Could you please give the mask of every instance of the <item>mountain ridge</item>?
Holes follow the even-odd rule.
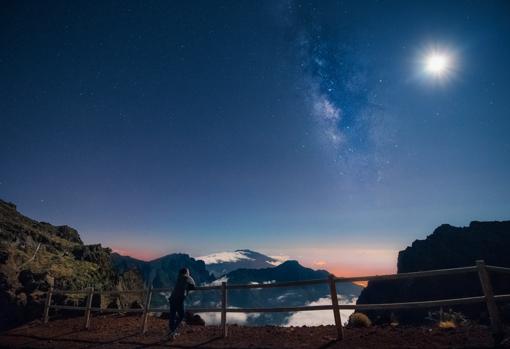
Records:
[[[131,270],[119,273],[114,270],[109,258],[111,250],[98,244],[85,245],[76,230],[68,226],[54,226],[45,222],[39,222],[25,216],[18,211],[16,205],[0,199],[0,310],[0,328],[8,327],[41,316],[46,293],[51,286],[60,289],[82,289],[91,286],[101,289],[116,290],[138,289],[144,286],[140,275]],[[128,306],[133,302],[140,302],[140,296],[130,295],[121,300],[106,296],[93,298],[93,306],[113,307]],[[84,301],[70,296],[57,295],[53,298],[61,304]]]
[[[403,250],[399,252],[397,264],[397,273],[411,272],[429,270],[473,266],[476,260],[485,260],[486,264],[505,267],[510,267],[510,221],[491,221],[485,222],[473,221],[466,227],[457,227],[447,224],[440,225],[433,232],[424,239],[415,241]],[[357,304],[384,303],[433,300],[454,298],[471,297],[483,295],[479,279],[476,273],[439,276],[432,278],[420,278],[404,280],[390,280],[370,281],[358,298]],[[372,319],[382,322],[390,321],[392,312],[401,322],[422,323],[427,315],[427,310],[414,309],[403,311],[371,311],[367,312]],[[470,318],[487,321],[487,313],[484,303],[475,305],[455,306],[450,307],[463,313]],[[491,281],[495,294],[510,294],[510,277],[504,274],[490,273]],[[510,320],[510,310],[509,306],[501,308],[506,309],[506,315]]]
[[[158,258],[148,261],[141,260],[128,256],[121,255],[117,253],[111,253],[111,259],[112,263],[119,273],[133,268],[137,270],[143,275],[144,281],[147,285],[158,288],[163,287],[172,287],[177,277],[178,272],[182,267],[187,267],[190,271],[197,283],[212,282],[215,278],[206,270],[204,261],[197,260],[185,253],[176,253],[168,254]]]

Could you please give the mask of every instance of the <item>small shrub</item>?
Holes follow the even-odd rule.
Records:
[[[367,315],[364,314],[359,312],[354,312],[356,313],[351,314],[348,321],[348,326],[360,328],[363,327],[369,327],[371,326],[371,322]]]
[[[426,318],[428,320],[436,324],[441,328],[455,328],[459,326],[464,326],[469,324],[469,320],[467,320],[463,314],[459,312],[455,312],[451,309],[447,312],[443,312],[442,308],[438,311],[434,312],[430,312]]]
[[[441,321],[438,323],[438,327],[442,329],[455,329],[457,326],[455,322],[451,320],[446,320],[448,321]]]
[[[390,325],[394,327],[399,326],[399,321],[395,314],[392,312],[390,316]]]

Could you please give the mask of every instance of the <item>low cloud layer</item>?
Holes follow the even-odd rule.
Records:
[[[256,314],[234,313],[227,313],[227,324],[232,324],[245,325],[249,320],[260,316],[260,314]],[[207,325],[219,325],[221,322],[221,313],[218,312],[214,313],[200,313],[200,315],[204,320]]]
[[[334,319],[332,310],[321,310],[317,311],[313,311],[297,312],[290,316],[285,326],[309,326],[332,325],[334,324]],[[307,304],[308,306],[327,305],[331,305],[331,297],[328,296]],[[346,323],[353,310],[340,310],[342,323]],[[356,302],[356,298],[351,300],[341,295],[338,295],[339,304],[352,304]]]

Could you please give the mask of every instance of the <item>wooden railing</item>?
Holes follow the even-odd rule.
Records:
[[[221,291],[221,308],[188,308],[188,310],[196,313],[217,312],[221,313],[221,328],[223,336],[227,337],[227,313],[294,312],[324,310],[332,310],[333,312],[338,339],[343,339],[343,329],[340,313],[341,309],[360,310],[385,310],[418,308],[486,302],[493,334],[498,335],[502,333],[503,327],[496,302],[510,301],[510,294],[500,295],[494,295],[490,279],[489,272],[510,273],[510,268],[487,266],[483,260],[478,260],[475,266],[414,272],[385,275],[362,276],[356,277],[336,277],[332,275],[327,279],[310,280],[263,284],[228,284],[224,281],[221,285],[205,286],[197,287],[195,291],[217,290]],[[339,304],[337,299],[336,282],[347,282],[381,280],[389,280],[459,274],[477,272],[479,277],[484,295],[482,296],[427,301],[379,304]],[[120,313],[142,313],[141,322],[141,332],[146,333],[149,313],[169,311],[165,309],[150,307],[153,292],[167,292],[173,290],[169,288],[151,288],[140,290],[116,291],[96,291],[92,288],[78,291],[64,291],[51,288],[47,294],[44,311],[44,323],[49,322],[49,309],[78,310],[84,310],[84,326],[87,330],[90,325],[90,316],[92,311]],[[321,284],[329,284],[332,305],[255,308],[227,308],[227,291],[237,289],[255,289],[306,286]],[[108,294],[117,295],[135,293],[144,294],[144,303],[142,309],[115,309],[96,307],[92,307],[92,299],[94,294],[106,295]],[[53,294],[88,294],[85,307],[57,305],[51,304]]]

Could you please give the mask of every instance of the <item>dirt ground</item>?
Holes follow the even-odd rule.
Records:
[[[149,318],[148,331],[144,336],[140,334],[140,316],[100,315],[92,318],[90,330],[83,330],[83,318],[55,319],[45,325],[38,321],[4,332],[0,334],[0,348],[169,348],[312,348],[316,349],[339,348],[492,348],[492,339],[488,328],[483,326],[473,326],[450,330],[422,327],[375,327],[364,329],[345,329],[345,337],[343,341],[334,341],[335,331],[334,326],[304,327],[247,327],[232,325],[228,327],[228,338],[221,338],[219,328],[212,326],[182,326],[179,337],[172,341],[164,340],[167,324],[165,320],[154,318]],[[510,341],[506,341],[503,347],[510,348]]]

